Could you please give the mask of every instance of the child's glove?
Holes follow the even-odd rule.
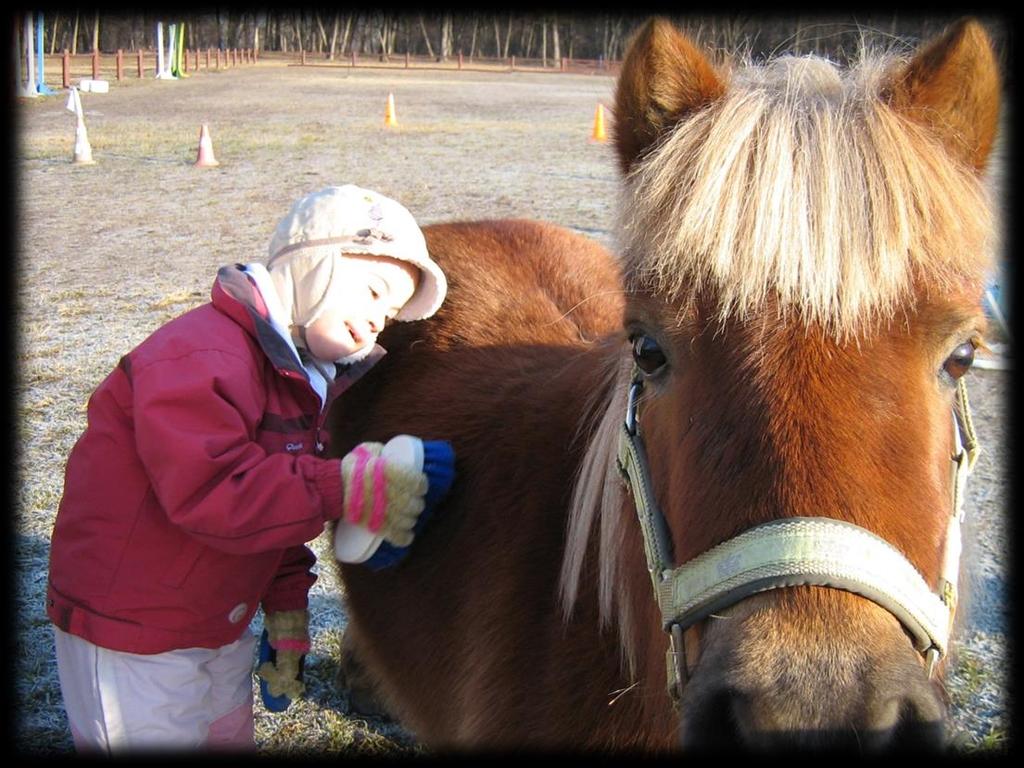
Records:
[[[396,462],[390,462],[380,456],[383,445],[379,443],[362,443],[345,456],[340,464],[344,492],[343,507],[343,518],[346,522],[365,527],[372,533],[379,533],[385,540],[399,547],[405,547],[412,543],[414,536],[413,528],[425,505],[424,496],[428,489],[428,480],[425,474]]]
[[[301,697],[306,689],[302,680],[305,654],[310,650],[310,641],[308,633],[308,612],[304,610],[271,612],[265,615],[264,622],[265,628],[261,637],[257,672],[261,679],[261,694],[264,704],[268,710],[279,712],[287,708],[293,699]]]

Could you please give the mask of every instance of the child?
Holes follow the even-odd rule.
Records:
[[[378,444],[363,444],[342,460],[325,458],[325,418],[331,402],[385,353],[374,341],[387,321],[429,318],[447,293],[445,276],[428,255],[422,234],[408,210],[387,197],[349,185],[324,189],[299,200],[273,233],[268,262],[220,268],[209,302],[167,323],[124,358],[89,399],[87,429],[72,450],[52,539],[47,606],[55,631],[60,684],[75,744],[79,750],[210,747],[253,748],[252,670],[255,641],[247,626],[261,605],[272,646],[293,661],[309,649],[306,610],[315,557],[306,545],[351,504],[366,506],[361,522],[398,547],[410,544],[427,482],[421,473],[385,464]]]

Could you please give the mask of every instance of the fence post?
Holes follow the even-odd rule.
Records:
[[[62,55],[62,87],[67,90],[70,86],[70,55],[68,49],[64,49]]]
[[[99,79],[99,49],[94,49],[92,56],[92,79]]]
[[[458,55],[458,68],[460,71],[463,67],[463,53],[460,51]]]
[[[120,82],[123,78],[123,49],[117,49],[115,58],[116,80]]]
[[[216,68],[218,71],[221,67],[221,52],[219,48],[216,51],[216,57],[215,55],[216,63]]]
[[[352,53],[351,54],[351,65],[354,69],[356,67],[356,63],[357,55],[355,50],[353,49]]]
[[[516,67],[515,59],[515,55],[512,55],[510,59],[511,63],[511,69],[514,71]]]
[[[199,51],[198,48],[194,50],[194,68],[193,66],[194,71],[198,72],[200,67]]]
[[[408,69],[410,65],[410,55],[408,51],[406,51],[405,56],[405,68]]]
[[[306,53],[304,49],[301,52],[301,65],[304,66],[306,65]]]
[[[209,70],[211,66],[211,50],[208,46],[205,59],[206,63],[206,68]]]

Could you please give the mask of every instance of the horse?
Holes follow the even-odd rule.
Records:
[[[552,224],[524,220],[447,222],[424,227],[429,252],[450,277],[448,300],[433,319],[385,328],[380,338],[389,355],[352,388],[331,427],[333,453],[401,432],[452,442],[458,459],[456,483],[401,565],[377,572],[355,564],[340,564],[356,656],[391,711],[422,743],[439,750],[617,750],[650,752],[737,747],[939,748],[945,742],[943,678],[956,599],[959,501],[973,450],[961,383],[986,330],[981,301],[994,224],[981,179],[997,128],[1000,83],[990,41],[980,23],[967,19],[908,54],[868,54],[845,68],[814,56],[776,56],[765,62],[715,62],[667,20],[653,18],[633,38],[616,84],[613,136],[622,185],[616,252]]]

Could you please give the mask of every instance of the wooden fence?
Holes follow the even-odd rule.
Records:
[[[459,71],[570,73],[579,74],[614,75],[618,73],[620,62],[586,59],[522,58],[466,57],[461,54],[443,60],[433,57],[404,54],[389,57],[354,53],[330,59],[324,54],[308,52],[258,52],[253,49],[235,49],[225,50],[209,48],[183,51],[183,71],[187,74],[203,71],[219,71],[242,66],[261,64],[320,67],[410,69],[435,69]],[[44,55],[44,83],[51,88],[68,88],[82,79],[100,79],[115,83],[131,79],[155,78],[157,74],[157,55],[153,48],[135,51],[97,52],[72,55],[66,49],[62,54]]]
[[[131,51],[117,51],[113,53],[96,52],[73,55],[66,50],[61,54],[44,56],[44,79],[46,86],[68,88],[79,80],[89,78],[117,82],[129,79],[155,78],[157,74],[157,54],[153,49]],[[209,48],[204,50],[188,50],[183,52],[182,61],[183,71],[187,74],[203,70],[220,70],[258,63],[258,54],[252,49],[236,49],[224,50]]]

